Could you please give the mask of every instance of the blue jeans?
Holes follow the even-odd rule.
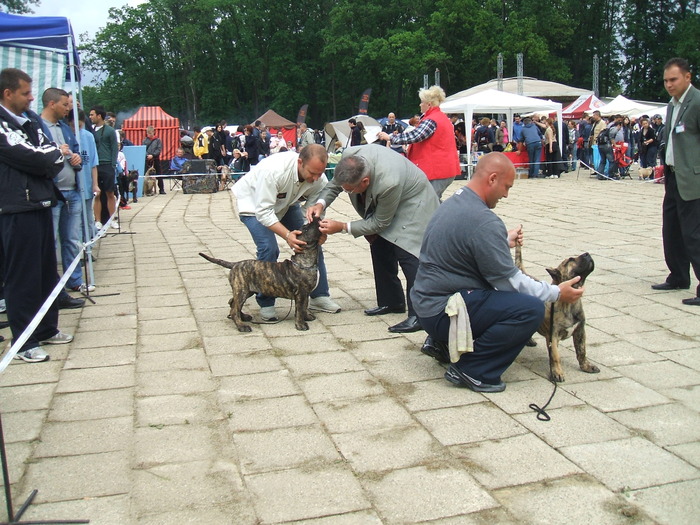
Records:
[[[82,237],[82,214],[83,198],[81,192],[74,190],[61,191],[67,202],[60,201],[52,210],[53,216],[54,234],[56,241],[60,246],[62,264],[64,273],[80,252],[80,245]],[[66,284],[67,288],[81,285],[83,281],[81,265],[78,263]]]
[[[279,256],[279,250],[276,235],[268,228],[260,223],[255,216],[242,215],[238,217],[248,229],[257,247],[256,260],[276,262]],[[323,249],[319,247],[318,267],[319,271],[319,282],[310,295],[313,298],[324,296],[329,296],[329,288],[323,254]],[[300,230],[304,223],[304,219],[299,205],[292,205],[280,222],[291,231]],[[256,299],[260,307],[274,306],[276,298],[257,294]]]
[[[477,289],[460,291],[468,310],[475,351],[463,354],[454,366],[471,377],[493,385],[500,382],[502,373],[512,364],[528,340],[535,332],[544,318],[544,303],[535,297],[515,292],[503,292],[492,290]],[[421,325],[426,332],[437,341],[448,342],[450,321],[447,314],[443,312],[436,316],[427,318],[418,317]]]
[[[539,174],[540,160],[542,148],[542,142],[533,142],[527,144],[527,151],[529,159],[529,171],[528,178],[537,178]]]

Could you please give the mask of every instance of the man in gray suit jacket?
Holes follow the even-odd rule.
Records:
[[[367,145],[345,149],[342,159],[336,167],[333,180],[325,187],[316,204],[306,209],[309,220],[321,214],[343,190],[348,192],[353,206],[363,219],[346,223],[327,219],[321,222],[321,231],[328,234],[349,233],[356,237],[365,236],[370,243],[378,307],[365,310],[366,315],[382,315],[388,313],[403,313],[408,305],[408,318],[402,322],[390,327],[389,331],[397,333],[415,332],[421,328],[413,308],[409,294],[414,282],[423,235],[428,222],[439,205],[439,201],[425,174],[411,162],[387,148],[377,145]],[[407,288],[405,296],[398,275],[399,264],[407,281]]]
[[[665,194],[663,204],[663,223],[662,232],[665,260],[670,272],[664,283],[652,285],[653,290],[689,289],[690,275],[689,271],[691,264],[696,277],[700,281],[700,91],[691,85],[691,75],[688,62],[681,58],[673,58],[664,65],[664,86],[672,98],[668,106],[664,137],[666,145],[665,162]],[[700,285],[698,285],[695,297],[682,300],[683,304],[700,306]]]

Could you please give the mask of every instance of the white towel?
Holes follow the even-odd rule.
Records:
[[[448,343],[451,363],[457,362],[462,354],[468,352],[473,352],[473,347],[470,326],[469,315],[465,303],[461,294],[457,292],[450,297],[445,308],[445,312],[450,318],[449,339]]]

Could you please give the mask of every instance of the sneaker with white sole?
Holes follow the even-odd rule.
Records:
[[[51,337],[39,342],[42,344],[66,344],[72,342],[74,338],[72,335],[68,334],[58,331],[55,335]]]
[[[42,362],[50,360],[50,356],[43,351],[40,347],[35,347],[26,350],[18,352],[14,357],[14,359],[21,360],[28,362]]]
[[[119,223],[116,221],[112,221],[111,226],[111,228],[115,229],[119,229]]]
[[[6,303],[5,299],[0,299],[0,313],[5,313],[6,311]]]
[[[260,310],[261,320],[268,322],[277,321],[278,319],[275,306],[261,307]]]
[[[337,313],[341,311],[341,307],[336,303],[328,296],[321,296],[309,299],[309,310],[321,311],[331,313]]]
[[[87,292],[91,292],[95,290],[95,286],[93,284],[87,285],[83,283],[77,286],[69,287],[71,291],[84,293]]]
[[[97,230],[101,230],[103,228],[103,224],[99,221],[96,221],[95,223],[95,227]]]

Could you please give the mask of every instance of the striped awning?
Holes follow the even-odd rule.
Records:
[[[32,79],[32,93],[34,99],[30,106],[33,111],[40,113],[42,109],[41,98],[44,91],[50,87],[65,88],[66,66],[65,55],[50,51],[7,46],[1,45],[0,50],[0,69],[9,68],[17,68],[27,73]]]
[[[163,144],[163,151],[161,154],[161,160],[167,160],[172,158],[180,144],[179,126],[179,119],[168,114],[158,106],[146,106],[139,108],[135,115],[123,121],[122,127],[125,137],[136,145],[141,145],[146,135],[146,128],[153,125],[157,137],[160,138]]]

